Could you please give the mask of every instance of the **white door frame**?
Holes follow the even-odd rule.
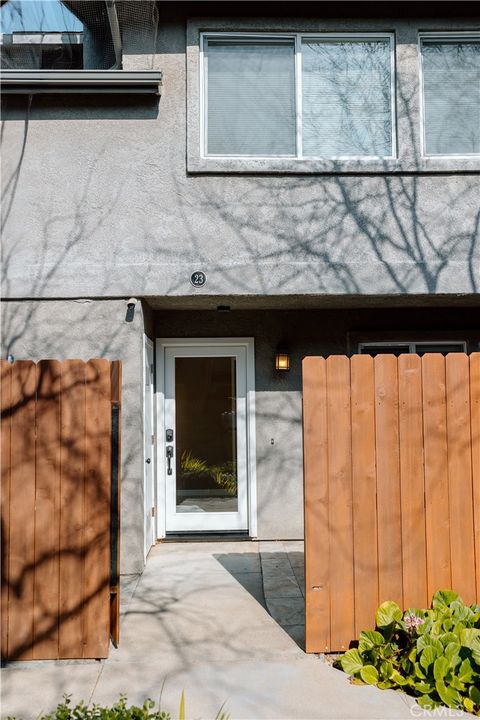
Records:
[[[254,338],[238,338],[157,338],[156,343],[156,362],[157,454],[156,470],[157,482],[157,538],[164,538],[166,534],[166,488],[165,479],[166,475],[165,460],[165,432],[164,409],[165,387],[165,349],[171,347],[198,347],[202,346],[217,347],[242,346],[246,349],[246,391],[247,433],[247,489],[248,511],[248,531],[250,537],[257,537],[257,499],[256,476],[256,445],[255,422],[255,375]]]
[[[152,465],[151,482],[150,494],[152,501],[150,509],[147,507],[146,500],[148,496],[147,479],[147,458],[145,449],[147,438],[145,437],[146,429],[145,414],[147,409],[146,404],[146,377],[147,355],[147,347],[151,352],[152,363],[154,364],[154,342],[144,334],[143,351],[142,355],[143,359],[143,386],[142,390],[143,404],[143,446],[142,450],[143,464],[143,471],[144,509],[144,513],[151,512],[155,504],[156,466],[156,442],[152,444],[150,456]],[[156,397],[154,379],[154,371],[151,375],[152,388],[151,411],[151,433],[156,437],[155,429],[156,417]],[[151,537],[144,536],[144,558],[145,560],[151,546],[155,543],[156,537],[156,529],[155,518],[152,518],[151,524],[152,530]],[[144,534],[146,520],[144,516]]]

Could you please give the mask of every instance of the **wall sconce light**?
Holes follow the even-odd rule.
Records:
[[[290,371],[290,355],[288,350],[284,347],[278,347],[276,352],[275,363],[275,369],[278,371]]]

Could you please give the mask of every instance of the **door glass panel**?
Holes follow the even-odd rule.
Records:
[[[236,412],[236,361],[234,357],[176,357],[175,363],[176,433],[176,511],[192,513],[211,512],[238,512]]]

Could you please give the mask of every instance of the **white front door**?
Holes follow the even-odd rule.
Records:
[[[144,341],[144,551],[145,559],[155,540],[155,528],[153,515],[154,509],[154,464],[155,460],[154,449],[155,438],[154,433],[154,353],[153,342],[145,336]]]
[[[165,532],[215,532],[248,530],[247,455],[247,347],[239,345],[203,345],[198,342],[194,345],[162,345],[164,381],[164,415],[163,438],[158,438],[158,447],[164,456],[165,490]]]

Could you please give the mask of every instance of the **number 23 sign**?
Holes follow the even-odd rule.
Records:
[[[206,282],[207,278],[205,273],[201,271],[197,271],[191,274],[190,280],[191,284],[195,287],[202,287]]]

